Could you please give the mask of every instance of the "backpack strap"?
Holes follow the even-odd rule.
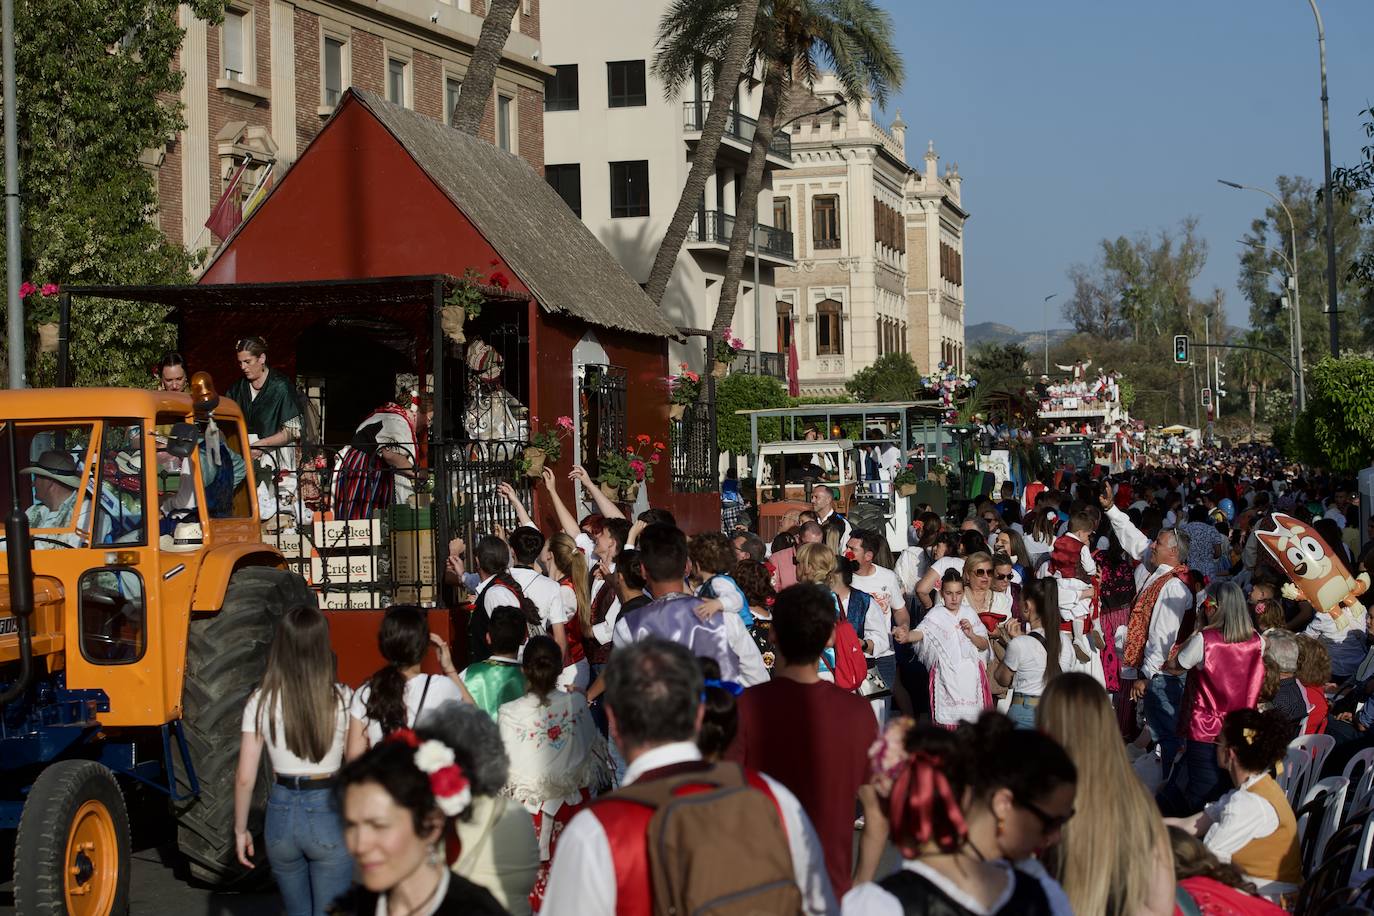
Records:
[[[417,724],[419,716],[424,707],[424,705],[433,675],[427,674],[421,696],[411,724],[412,729]]]
[[[1044,634],[1037,632],[1031,631],[1024,635],[1027,635],[1039,642],[1042,648],[1047,650],[1046,641]]]

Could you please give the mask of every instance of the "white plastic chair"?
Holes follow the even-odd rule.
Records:
[[[1276,777],[1276,781],[1287,797],[1292,807],[1296,810],[1306,776],[1312,764],[1312,758],[1305,749],[1290,746],[1281,762],[1281,768]]]
[[[1366,748],[1356,753],[1347,763],[1342,774],[1351,781],[1352,788],[1348,793],[1348,814],[1354,814],[1362,810],[1374,801],[1374,748]]]
[[[1311,763],[1295,793],[1290,792],[1290,800],[1304,799],[1311,785],[1321,778],[1321,773],[1325,760],[1335,745],[1335,739],[1332,735],[1318,734],[1314,735],[1301,735],[1289,743],[1289,750],[1299,749],[1309,756]]]
[[[1374,851],[1374,818],[1365,821],[1355,856],[1352,861],[1348,885],[1354,887],[1362,885],[1369,877],[1368,873],[1371,868],[1371,855]]]
[[[1309,831],[1318,830],[1311,860],[1314,865],[1322,862],[1327,842],[1340,826],[1346,796],[1349,785],[1349,778],[1342,776],[1323,778],[1313,784],[1303,797],[1298,811],[1326,792],[1320,814],[1304,814],[1297,824],[1300,849]]]

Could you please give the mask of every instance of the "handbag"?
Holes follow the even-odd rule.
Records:
[[[858,688],[857,693],[865,698],[876,699],[883,698],[891,695],[891,689],[875,666],[869,668],[865,678]]]

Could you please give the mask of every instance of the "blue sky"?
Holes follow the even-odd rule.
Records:
[[[880,0],[893,14],[907,69],[905,86],[888,102],[908,123],[908,157],[917,164],[931,138],[944,163],[956,161],[964,178],[963,203],[971,212],[965,251],[967,321],[999,321],[1028,331],[1039,327],[1043,296],[1071,292],[1065,271],[1074,263],[1092,261],[1102,237],[1157,230],[1194,215],[1210,247],[1207,265],[1194,288],[1201,296],[1220,286],[1233,324],[1248,325],[1248,306],[1237,289],[1239,239],[1268,201],[1259,194],[1223,188],[1217,178],[1273,188],[1278,174],[1301,174],[1321,183],[1322,159],[1319,71],[1315,24],[1306,0],[951,0],[943,3]],[[1374,1],[1318,0],[1326,26],[1333,165],[1354,164],[1365,140],[1358,112],[1374,103]],[[1052,313],[1051,324],[1068,324]]]

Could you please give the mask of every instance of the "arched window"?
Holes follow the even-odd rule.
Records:
[[[832,299],[826,299],[816,304],[816,355],[839,355],[844,353],[843,340],[842,304]]]
[[[793,312],[792,303],[778,298],[776,302],[777,328],[777,336],[778,352],[787,353],[792,341],[793,326],[792,322]]]

